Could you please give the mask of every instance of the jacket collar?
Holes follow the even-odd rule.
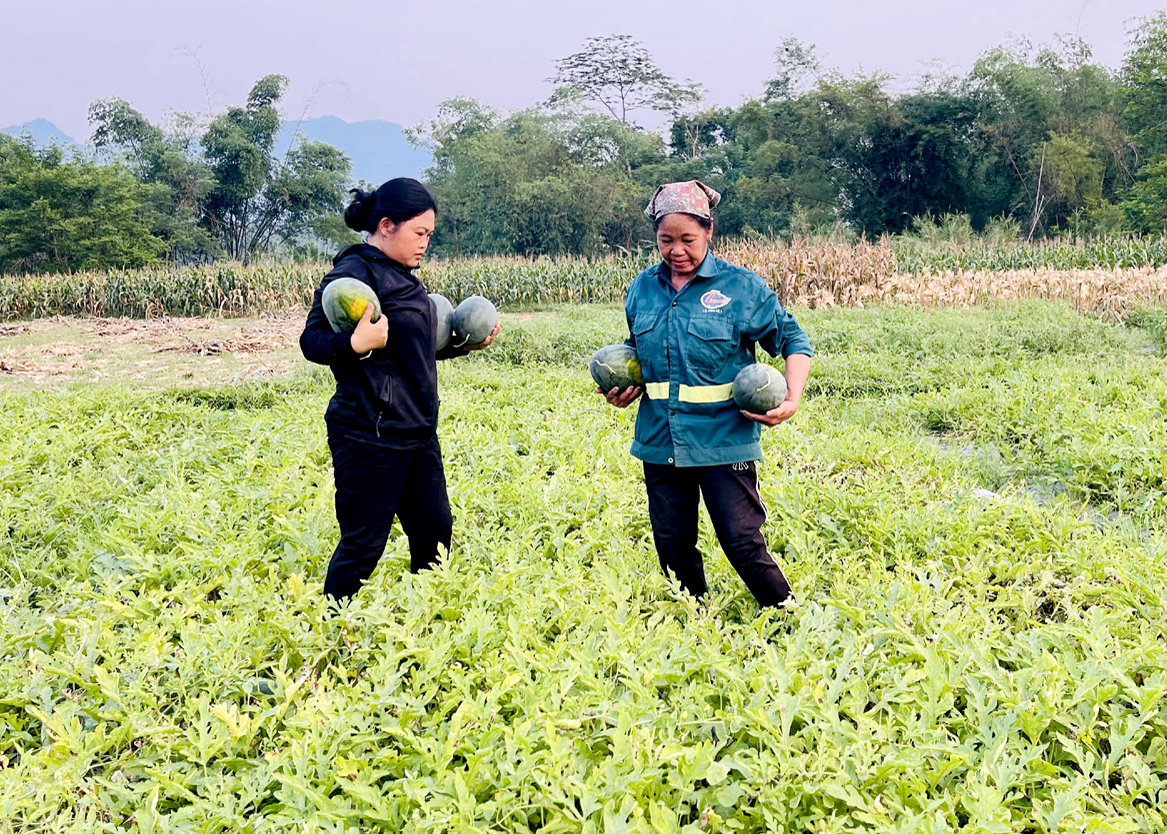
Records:
[[[356,255],[368,261],[374,261],[390,265],[399,271],[411,272],[412,268],[406,266],[388,257],[378,248],[364,242],[351,245],[339,252],[333,259],[334,266],[338,265],[341,260],[351,255]]]
[[[707,251],[706,256],[696,272],[694,277],[711,277],[717,275],[720,271],[718,259],[713,255],[711,251]]]

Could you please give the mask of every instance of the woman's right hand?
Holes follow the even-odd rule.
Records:
[[[614,388],[606,393],[599,387],[594,388],[596,393],[604,394],[608,403],[618,408],[626,408],[643,393],[643,389],[636,386],[630,386],[621,393],[620,388]]]
[[[374,323],[371,319],[374,312],[373,304],[368,304],[364,313],[350,337],[350,343],[354,351],[358,354],[364,354],[374,349],[381,348],[387,344],[388,326],[387,316],[381,315],[378,321]]]

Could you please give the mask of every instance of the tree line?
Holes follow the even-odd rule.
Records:
[[[814,47],[789,37],[775,52],[775,72],[758,96],[737,107],[703,107],[700,85],[666,78],[642,47],[625,37],[593,38],[581,52],[558,63],[551,100],[507,116],[469,98],[443,101],[436,117],[414,132],[434,153],[429,179],[446,210],[440,222],[439,250],[458,253],[579,254],[643,245],[653,234],[640,210],[658,183],[697,177],[725,194],[717,217],[722,233],[741,236],[806,234],[829,227],[871,237],[903,233],[956,214],[979,232],[992,227],[1022,238],[1160,233],[1167,223],[1167,13],[1147,19],[1134,33],[1123,65],[1117,71],[1094,61],[1088,43],[1073,37],[1040,49],[1023,42],[988,50],[963,77],[934,71],[902,91],[886,73],[848,75],[822,68]],[[668,126],[658,133],[641,129],[634,120],[645,110],[658,110]]]
[[[429,149],[433,163],[425,174],[442,207],[433,250],[440,254],[590,255],[641,248],[653,238],[643,207],[659,183],[697,177],[725,194],[718,220],[723,235],[784,236],[831,228],[871,238],[908,232],[944,217],[958,216],[974,229],[1003,228],[1019,238],[1161,233],[1167,223],[1167,12],[1141,22],[1118,69],[1095,62],[1088,43],[1073,37],[1039,49],[1022,42],[987,50],[964,76],[930,71],[905,88],[885,73],[847,75],[822,66],[814,47],[789,37],[775,51],[774,75],[760,83],[758,95],[736,107],[708,106],[700,84],[667,77],[644,47],[626,34],[587,39],[581,50],[556,62],[548,100],[509,114],[467,97],[442,101],[434,117],[409,131],[410,140]],[[263,253],[318,255],[355,239],[339,221],[351,170],[345,154],[321,142],[295,141],[290,148],[274,147],[287,78],[273,74],[257,81],[245,103],[203,120],[183,115],[155,125],[120,98],[99,100],[89,108],[97,159],[0,137],[0,272],[133,266],[165,259],[187,262],[229,258],[247,261]]]

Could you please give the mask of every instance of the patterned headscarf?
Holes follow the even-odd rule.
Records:
[[[719,193],[697,180],[666,184],[659,187],[645,210],[646,215],[655,221],[668,214],[677,213],[686,213],[707,220],[711,218],[711,208],[717,205],[721,198]]]

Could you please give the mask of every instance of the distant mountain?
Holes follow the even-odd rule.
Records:
[[[335,116],[324,116],[304,121],[297,126],[301,136],[329,144],[345,152],[352,162],[354,182],[362,179],[373,185],[378,185],[389,179],[400,176],[419,176],[431,161],[427,151],[412,147],[405,138],[401,126],[381,119],[349,123]],[[281,154],[287,149],[297,128],[296,122],[285,122],[277,140],[277,152]]]
[[[31,134],[34,141],[38,146],[45,145],[55,141],[59,144],[80,146],[82,144],[70,137],[50,122],[42,118],[38,118],[33,121],[0,129],[0,132],[19,137],[27,130]]]

